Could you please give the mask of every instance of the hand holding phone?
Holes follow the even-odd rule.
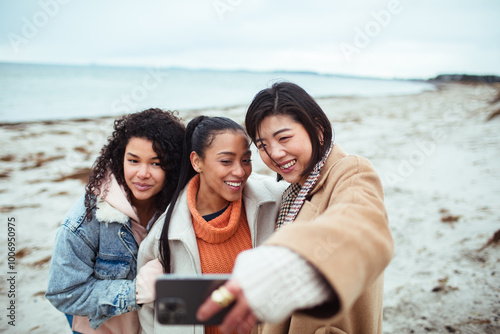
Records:
[[[206,321],[201,322],[196,319],[196,314],[199,307],[211,294],[215,290],[225,283],[229,279],[230,275],[214,274],[210,275],[188,276],[184,276],[172,274],[166,274],[159,277],[156,283],[156,302],[155,311],[158,322],[162,324],[189,325],[197,324],[212,325],[217,325],[221,324],[225,316],[232,306],[231,304]]]
[[[236,331],[243,334],[249,334],[253,331],[254,326],[258,324],[258,319],[251,309],[245,296],[238,282],[232,279],[216,290],[219,291],[223,288],[231,295],[224,297],[225,293],[222,293],[222,298],[220,299],[216,297],[212,294],[200,307],[197,313],[198,319],[205,320],[210,318],[223,310],[224,301],[231,300],[234,305],[231,311],[224,317],[223,322],[219,327],[220,330],[225,333],[233,333]]]

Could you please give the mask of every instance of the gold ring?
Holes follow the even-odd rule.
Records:
[[[235,298],[235,297],[228,289],[223,286],[222,286],[217,289],[217,290],[213,291],[211,295],[211,299],[218,305],[223,308],[227,306],[233,302]]]

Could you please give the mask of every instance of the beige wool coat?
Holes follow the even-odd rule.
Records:
[[[283,227],[272,235],[264,244],[284,246],[298,253],[310,262],[324,277],[338,295],[340,305],[326,304],[307,311],[294,313],[291,318],[280,324],[264,324],[259,326],[258,332],[264,334],[275,334],[288,333],[292,334],[355,333],[363,334],[382,333],[383,272],[393,256],[393,242],[388,225],[388,220],[383,200],[383,189],[379,178],[370,162],[364,158],[346,154],[336,143],[321,171],[320,177],[293,223]],[[279,303],[279,296],[270,299],[270,304]]]

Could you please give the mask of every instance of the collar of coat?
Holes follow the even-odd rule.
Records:
[[[106,194],[105,197],[97,196],[96,218],[100,221],[107,223],[114,222],[122,224],[127,224],[131,218],[135,222],[140,222],[136,211],[132,206],[128,198],[125,188],[118,183],[114,175],[110,171],[106,177],[106,178],[101,187],[100,194]]]
[[[316,183],[313,188],[307,197],[311,196],[319,190],[326,181],[328,177],[326,177],[339,161],[348,156],[346,152],[337,144],[334,144],[332,148],[331,152],[324,165],[320,172],[320,175]]]
[[[95,215],[97,220],[107,223],[113,222],[118,223],[125,225],[130,221],[128,216],[112,206],[108,203],[100,198],[98,198],[96,207],[96,211]]]

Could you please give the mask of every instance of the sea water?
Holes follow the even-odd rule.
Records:
[[[369,96],[411,94],[434,88],[430,83],[413,81],[370,79],[302,72],[258,72],[146,67],[142,68],[118,67],[45,65],[0,63],[0,123],[4,123],[116,116],[153,107],[179,111],[191,109],[221,108],[240,105],[247,106],[258,91],[268,87],[278,81],[291,81],[301,86],[315,98],[335,96]]]

